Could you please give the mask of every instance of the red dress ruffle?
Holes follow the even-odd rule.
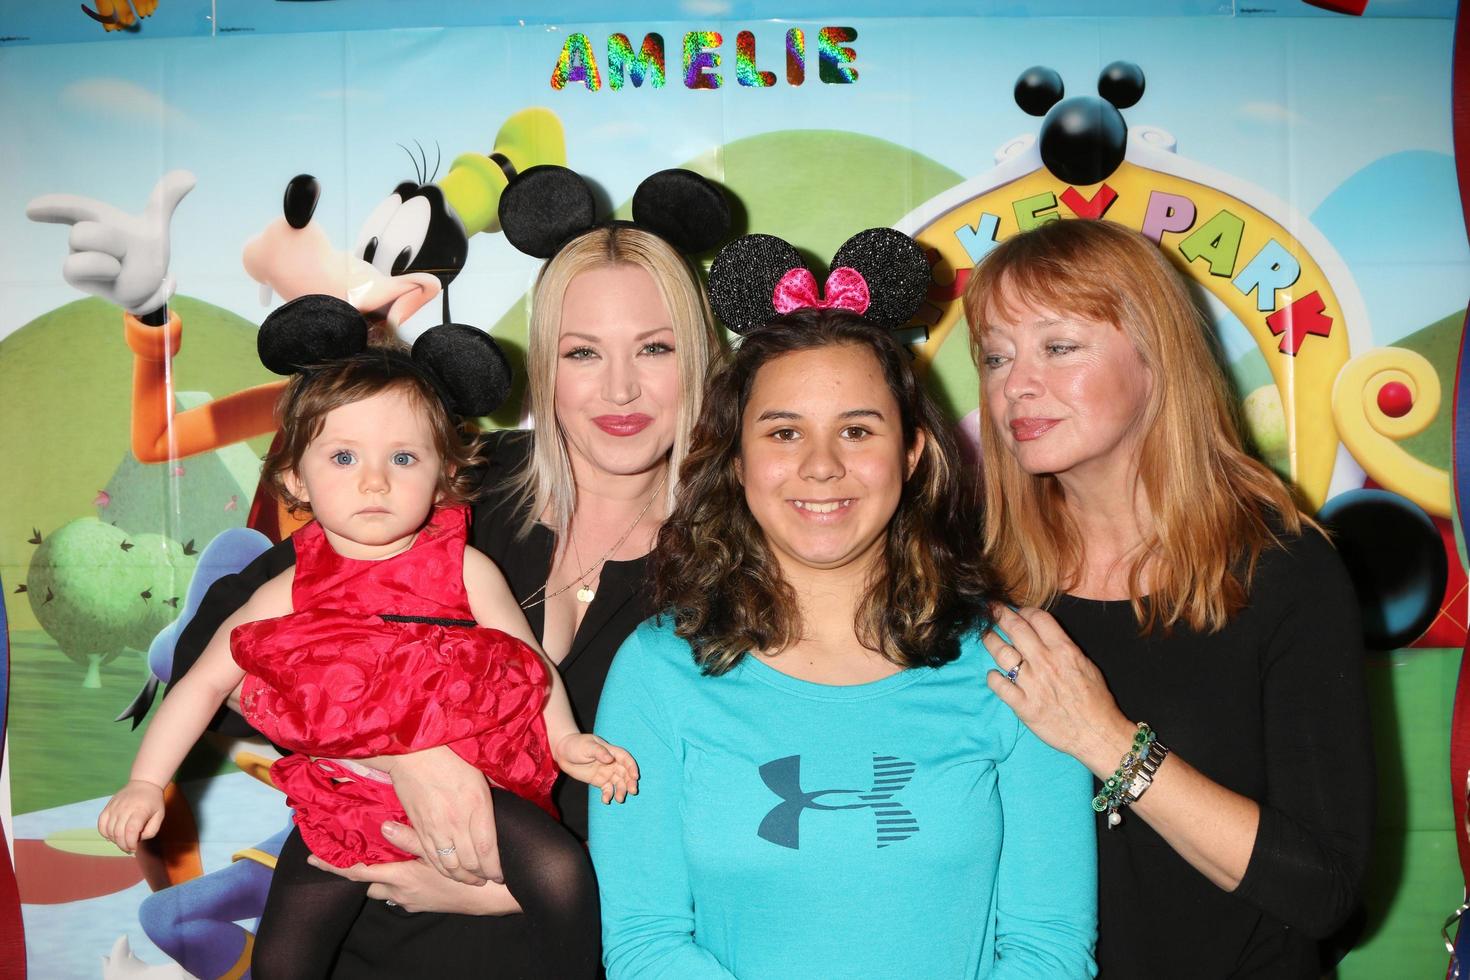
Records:
[[[468,508],[439,508],[407,552],[376,562],[338,556],[315,521],[292,535],[297,557],[291,615],[240,625],[230,634],[234,659],[246,672],[240,701],[245,718],[272,742],[296,752],[271,766],[271,780],[285,792],[304,842],[318,856],[337,867],[407,860],[413,856],[386,843],[378,829],[383,820],[407,821],[390,783],[364,777],[324,757],[347,759],[399,754],[446,744],[495,782],[557,815],[549,794],[557,775],[541,714],[550,684],[544,660],[523,642],[497,630],[458,624],[395,621],[382,616],[473,622],[462,580]]]

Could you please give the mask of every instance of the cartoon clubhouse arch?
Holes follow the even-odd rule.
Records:
[[[1066,98],[1063,78],[1041,65],[1021,74],[1014,92],[1019,108],[1042,119],[1038,133],[1016,137],[997,150],[995,167],[923,203],[896,224],[929,250],[935,266],[929,302],[908,335],[921,362],[933,357],[963,316],[959,299],[971,268],[1002,240],[1048,221],[1085,219],[1117,221],[1153,239],[1181,271],[1225,306],[1254,338],[1281,396],[1289,474],[1312,509],[1368,481],[1411,501],[1432,517],[1448,519],[1452,512],[1450,474],[1413,457],[1397,444],[1427,428],[1440,410],[1440,384],[1432,365],[1418,353],[1400,348],[1374,348],[1367,310],[1346,265],[1323,234],[1290,205],[1253,184],[1179,155],[1172,135],[1152,125],[1126,125],[1122,112],[1143,98],[1143,70],[1125,61],[1105,67],[1093,93]]]

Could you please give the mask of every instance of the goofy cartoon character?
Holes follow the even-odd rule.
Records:
[[[334,295],[351,302],[373,322],[394,330],[428,302],[442,295],[444,318],[448,320],[447,288],[463,268],[472,234],[498,230],[497,210],[500,193],[511,176],[533,165],[565,162],[564,138],[559,120],[548,109],[534,108],[515,113],[501,128],[491,154],[467,153],[456,158],[443,178],[433,183],[430,173],[400,184],[368,215],[352,252],[337,251],[312,217],[319,194],[317,180],[305,174],[293,178],[286,189],[283,213],[244,247],[244,270],[266,290],[288,300],[310,293]],[[32,220],[73,225],[62,277],[74,286],[123,306],[125,337],[134,357],[131,442],[134,455],[142,462],[166,462],[198,454],[274,431],[273,408],[284,382],[264,384],[175,413],[170,362],[182,341],[182,322],[166,306],[175,286],[168,274],[171,214],[196,183],[194,175],[175,170],[160,178],[142,215],[130,215],[106,203],[73,195],[47,195],[31,201],[26,212]],[[248,524],[277,542],[301,524],[258,492]]]

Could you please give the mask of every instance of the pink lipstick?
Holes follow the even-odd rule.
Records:
[[[1030,441],[1038,438],[1059,424],[1060,420],[1047,418],[1022,418],[1011,420],[1009,424],[1015,439],[1021,442]]]
[[[610,435],[621,437],[635,436],[653,422],[653,417],[638,413],[623,415],[607,415],[597,416],[592,419],[593,423]]]

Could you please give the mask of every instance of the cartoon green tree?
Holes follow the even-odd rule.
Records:
[[[71,521],[40,541],[29,567],[25,590],[36,618],[68,658],[86,668],[83,687],[100,688],[100,668],[128,649],[143,651],[159,629],[177,615],[177,607],[194,567],[195,557],[175,542],[157,534],[130,535],[93,517]]]
[[[138,617],[137,630],[126,638],[126,646],[139,651],[146,651],[156,635],[178,616],[180,603],[194,572],[197,559],[192,540],[183,546],[167,536],[158,534],[137,534],[128,538],[134,547],[127,553],[139,561],[139,580],[144,586],[136,593],[143,605],[143,613]]]

